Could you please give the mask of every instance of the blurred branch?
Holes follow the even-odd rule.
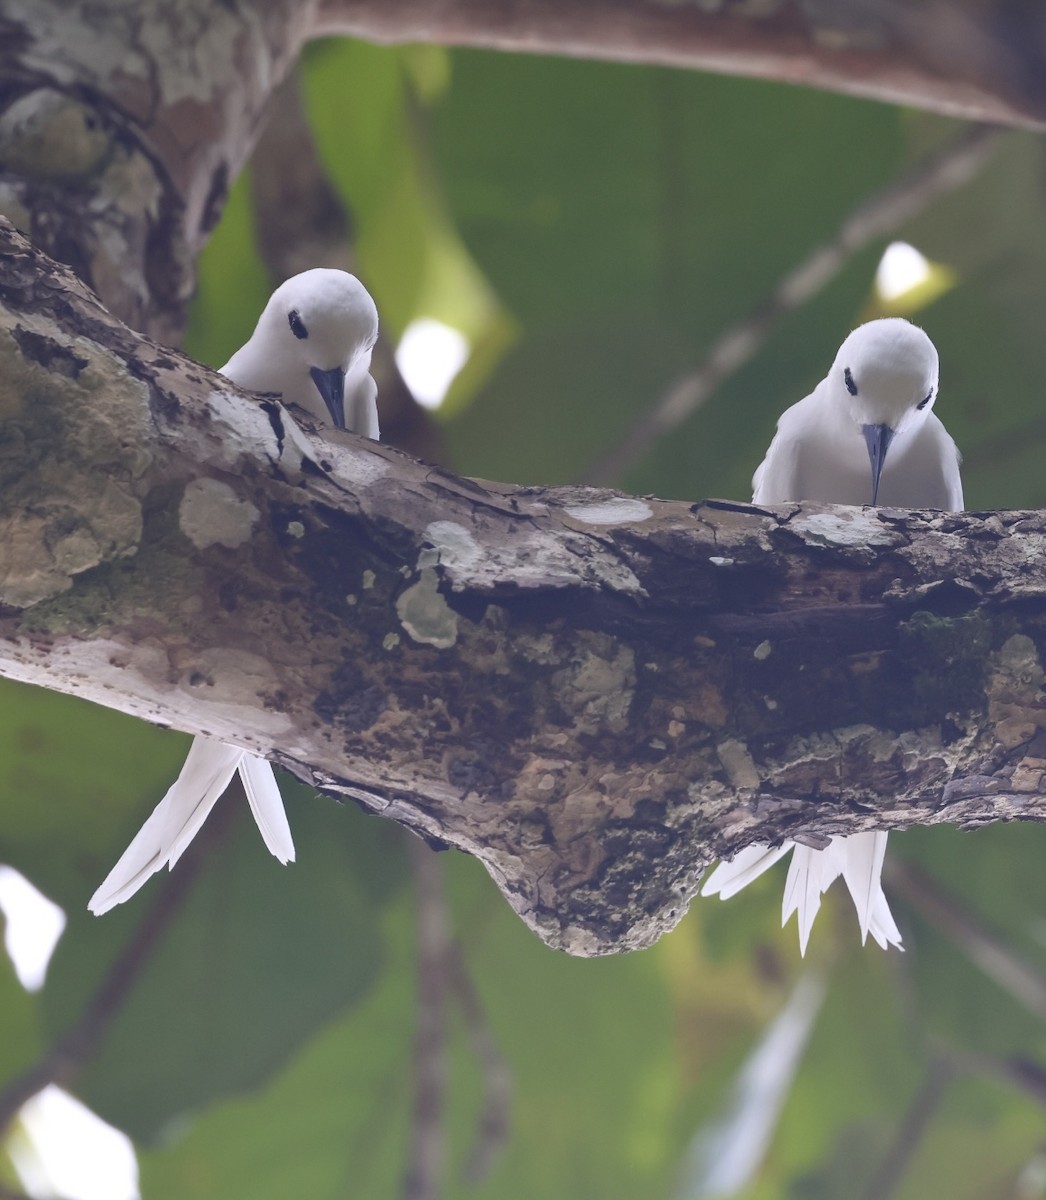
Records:
[[[954,1079],[954,1067],[945,1059],[936,1059],[929,1064],[923,1083],[905,1112],[898,1121],[894,1143],[874,1174],[863,1194],[862,1200],[890,1200],[903,1180],[904,1174],[920,1146]]]
[[[780,319],[804,305],[835,277],[855,253],[876,238],[895,230],[941,197],[968,182],[981,170],[1004,133],[992,127],[974,126],[965,130],[950,145],[931,155],[852,211],[831,240],[819,246],[781,280],[772,294],[751,313],[720,335],[712,344],[701,365],[678,380],[660,399],[638,417],[628,431],[584,472],[583,483],[602,484],[617,481],[658,440],[675,429],[709,399],[717,387],[755,357]]]
[[[481,1114],[474,1143],[463,1173],[463,1181],[473,1187],[486,1180],[509,1138],[513,1080],[509,1065],[502,1054],[487,1020],[482,1004],[469,975],[460,943],[455,941],[451,947],[448,960],[450,984],[460,1009],[469,1041],[481,1071],[483,1095]]]
[[[452,919],[445,893],[441,859],[421,839],[411,836],[407,843],[416,887],[418,996],[414,1065],[415,1095],[408,1169],[403,1192],[405,1200],[436,1200],[441,1193],[446,1164],[448,1138],[445,1119],[448,1066],[447,1051],[449,1001],[452,997],[459,1006],[466,1033],[481,1072],[483,1097],[476,1139],[463,1173],[465,1182],[475,1186],[486,1178],[508,1139],[512,1086],[512,1075],[491,1031],[480,1000],[469,975],[460,943],[451,934]]]
[[[24,1104],[49,1084],[68,1087],[102,1041],[140,978],[153,952],[188,897],[205,856],[204,848],[218,844],[227,830],[236,805],[219,805],[197,843],[156,893],[155,901],[115,958],[75,1023],[36,1064],[10,1082],[0,1093],[0,1134],[7,1129]]]
[[[251,184],[259,253],[276,283],[311,267],[327,266],[359,274],[353,242],[354,224],[345,202],[322,162],[304,107],[298,71],[293,72],[272,95],[264,127],[251,160]],[[446,456],[438,426],[415,399],[397,369],[391,339],[385,330],[376,345],[371,368],[377,384],[382,439],[430,461],[442,462]]]
[[[937,885],[926,873],[909,863],[900,861],[894,856],[886,864],[885,876],[890,887],[904,897],[923,918],[952,941],[987,977],[1035,1016],[1046,1020],[1046,977],[1018,955],[999,937],[988,930],[953,896]]]
[[[1046,1110],[1046,1068],[1033,1060],[1021,1057],[999,1058],[964,1047],[949,1045],[946,1052],[957,1067],[969,1073],[979,1075],[1002,1083],[1021,1092]]]
[[[929,109],[950,115],[1032,128],[1046,126],[1046,89],[1043,85],[1046,27],[1038,4],[1015,5],[1004,0],[867,0],[825,3],[766,0],[757,5],[723,0],[441,0],[320,0],[313,35],[342,34],[395,43],[418,41],[675,66],[783,81]]]
[[[437,854],[419,838],[408,835],[408,847],[416,893],[417,989],[417,1017],[413,1065],[414,1099],[407,1167],[402,1194],[404,1200],[438,1200],[443,1193],[447,1157],[446,1098],[448,1069],[447,1028],[448,965],[451,952],[451,918],[445,894],[442,864]]]

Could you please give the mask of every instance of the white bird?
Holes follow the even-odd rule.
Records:
[[[805,500],[845,504],[873,504],[958,511],[964,506],[957,447],[932,409],[938,391],[939,367],[938,353],[926,333],[901,318],[885,318],[861,325],[844,340],[829,372],[812,393],[782,413],[766,457],[753,476],[754,503],[773,504]],[[823,892],[841,874],[856,905],[863,943],[869,933],[884,948],[902,943],[880,882],[888,834],[871,831],[837,838],[821,851],[787,841],[777,848],[751,845],[730,861],[720,863],[702,886],[702,894],[729,898],[789,852],[793,852],[784,893],[782,925],[797,911],[801,953],[805,952]]]
[[[284,403],[298,405],[320,421],[377,439],[379,435],[375,384],[368,370],[378,330],[377,311],[370,295],[356,277],[340,270],[312,269],[287,280],[272,294],[249,341],[221,368],[221,372],[246,390],[280,394]],[[294,847],[281,796],[270,764],[238,747],[197,736],[178,777],[89,902],[89,910],[98,916],[132,896],[151,875],[166,865],[173,868],[238,770],[264,844],[282,864],[294,860]]]

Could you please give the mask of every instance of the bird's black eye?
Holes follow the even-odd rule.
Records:
[[[923,410],[931,401],[933,397],[933,391],[931,390],[924,399],[919,402],[915,407],[919,410]]]
[[[288,314],[288,320],[290,328],[295,337],[301,340],[308,339],[308,331],[297,310],[291,310]]]
[[[856,396],[858,393],[858,389],[851,372],[850,368],[846,367],[844,370],[844,382],[847,389],[850,394]]]

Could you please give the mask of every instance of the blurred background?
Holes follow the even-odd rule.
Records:
[[[849,897],[832,889],[802,961],[794,927],[779,929],[784,865],[731,901],[696,900],[677,930],[643,953],[585,962],[546,949],[513,915],[479,865],[454,851],[437,855],[393,825],[283,780],[299,862],[283,869],[266,854],[243,803],[228,797],[180,864],[102,920],[87,915],[86,901],[180,768],[189,739],[65,697],[0,683],[0,890],[9,954],[0,964],[0,1113],[15,1115],[0,1163],[0,1194],[158,1200],[279,1199],[616,1200],[889,1200],[1046,1197],[1046,828],[917,829],[891,837],[886,889],[904,936],[905,954],[861,947]],[[205,251],[186,349],[216,367],[247,339],[275,281],[313,264],[353,268],[376,297],[384,331],[376,370],[386,439],[465,474],[529,484],[595,481],[671,499],[745,498],[779,413],[820,381],[847,331],[870,316],[902,313],[926,328],[942,355],[939,414],[962,449],[968,508],[1046,507],[1042,389],[1046,374],[1046,175],[1041,137],[784,85],[663,69],[415,46],[386,49],[340,38],[311,45]],[[134,1142],[91,1124],[70,1096]]]

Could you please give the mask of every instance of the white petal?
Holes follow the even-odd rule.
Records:
[[[791,849],[794,843],[786,842],[774,849],[759,845],[748,846],[729,861],[721,861],[700,889],[703,896],[718,895],[724,900],[736,894],[778,861]]]
[[[266,846],[273,855],[283,864],[295,860],[295,850],[281,795],[277,786],[271,764],[266,760],[245,753],[239,765],[240,776],[253,814]]]

